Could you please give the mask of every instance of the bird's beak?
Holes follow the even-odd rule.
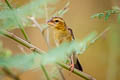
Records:
[[[53,21],[54,20],[50,20],[46,23],[50,26],[55,26],[55,25]]]

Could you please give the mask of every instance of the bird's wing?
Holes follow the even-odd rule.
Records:
[[[74,51],[71,57],[71,64],[74,63],[75,68],[81,71],[83,71],[82,67],[79,61],[77,56],[76,55]],[[74,41],[75,39],[73,32],[71,28],[68,28],[69,31],[73,39]]]
[[[69,31],[73,39],[74,41],[75,39],[73,32],[71,28],[68,28]]]

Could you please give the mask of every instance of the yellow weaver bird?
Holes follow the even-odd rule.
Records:
[[[61,43],[66,42],[70,42],[75,39],[71,28],[68,28],[64,20],[62,19],[64,18],[58,17],[53,17],[47,22],[51,29],[52,27],[54,30],[53,29],[54,33],[54,39],[57,46],[59,46]],[[82,67],[75,53],[73,51],[73,54],[71,56],[71,67],[70,68],[72,72],[74,69],[75,68],[81,71],[83,71]]]

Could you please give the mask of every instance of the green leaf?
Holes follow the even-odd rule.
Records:
[[[0,66],[3,67],[14,68],[26,70],[31,68],[33,66],[35,57],[37,55],[33,54],[27,54],[29,55],[26,54],[22,55],[24,54],[21,54],[13,56],[6,58],[0,58]]]
[[[96,36],[96,32],[93,32],[81,41],[75,41],[75,40],[70,43],[66,43],[66,42],[62,44],[58,47],[51,49],[45,54],[41,54],[41,55],[36,53],[26,54],[19,54],[12,56],[6,57],[8,58],[2,57],[0,57],[0,65],[1,67],[5,67],[14,68],[27,70],[28,69],[32,69],[40,67],[40,65],[55,64],[53,63],[64,61],[62,62],[66,61],[73,52],[76,52],[76,54],[81,54],[85,52],[87,48],[90,44],[94,43],[93,40],[94,40]]]
[[[58,16],[62,17],[64,14],[68,12],[69,8],[68,7],[70,4],[70,2],[67,2],[63,9],[59,10],[56,14],[58,14]],[[55,15],[55,14],[54,13],[54,15]]]
[[[120,12],[120,8],[116,7],[112,7],[114,8],[111,10],[104,11],[104,13],[99,13],[95,14],[92,16],[90,17],[93,18],[98,18],[101,19],[104,15],[104,20],[107,21],[111,15],[112,14],[118,14]]]
[[[43,54],[42,53],[41,58],[39,58],[38,56],[37,61],[40,62],[40,59],[42,60],[41,64],[44,65],[58,62],[59,61],[64,61],[62,62],[66,61],[73,52],[76,52],[76,54],[80,54],[84,53],[89,45],[95,43],[93,41],[97,35],[97,33],[95,32],[93,32],[90,34],[85,38],[81,41],[75,41],[75,40],[70,43],[66,43],[66,42],[60,45],[59,47],[49,50],[47,54]]]
[[[97,18],[97,16],[100,20],[104,15],[104,13],[96,13],[98,14],[94,14],[94,15],[90,17],[93,18]]]
[[[111,14],[110,12],[106,12],[104,20],[107,21]]]
[[[36,18],[36,17],[39,18],[45,18],[45,11],[43,7],[45,4],[45,3],[49,4],[53,4],[52,5],[56,3],[57,2],[59,1],[57,0],[32,0],[30,3],[17,9],[18,14],[26,16],[32,16]],[[51,12],[49,13],[53,12],[54,8],[48,8],[48,12]]]
[[[15,27],[20,25],[24,27],[30,24],[30,22],[28,18],[30,16],[32,16],[36,18],[45,18],[45,10],[43,6],[44,6],[45,2],[49,3],[47,4],[52,4],[52,5],[56,3],[58,0],[32,0],[31,2],[25,5],[18,8],[12,10],[8,9],[4,9],[0,11],[0,22],[1,20],[0,25],[1,27],[2,25],[1,29],[10,29],[17,28]],[[51,13],[53,12],[55,8],[48,8],[48,12]]]
[[[57,16],[62,17],[63,15],[69,11],[69,7],[68,7],[70,4],[70,2],[67,2],[63,8],[53,14],[52,16]]]

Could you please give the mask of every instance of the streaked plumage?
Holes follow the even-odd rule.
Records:
[[[72,29],[68,28],[66,25],[65,20],[64,22],[63,18],[59,17],[53,17],[48,21],[48,25],[51,26],[49,27],[54,29],[54,38],[57,46],[59,46],[61,43],[66,42],[70,42],[74,39],[74,35],[73,34]],[[72,68],[71,66],[72,70],[74,67],[82,71],[82,68],[77,57],[76,56],[76,55],[73,51],[73,54],[71,56],[71,60]]]

